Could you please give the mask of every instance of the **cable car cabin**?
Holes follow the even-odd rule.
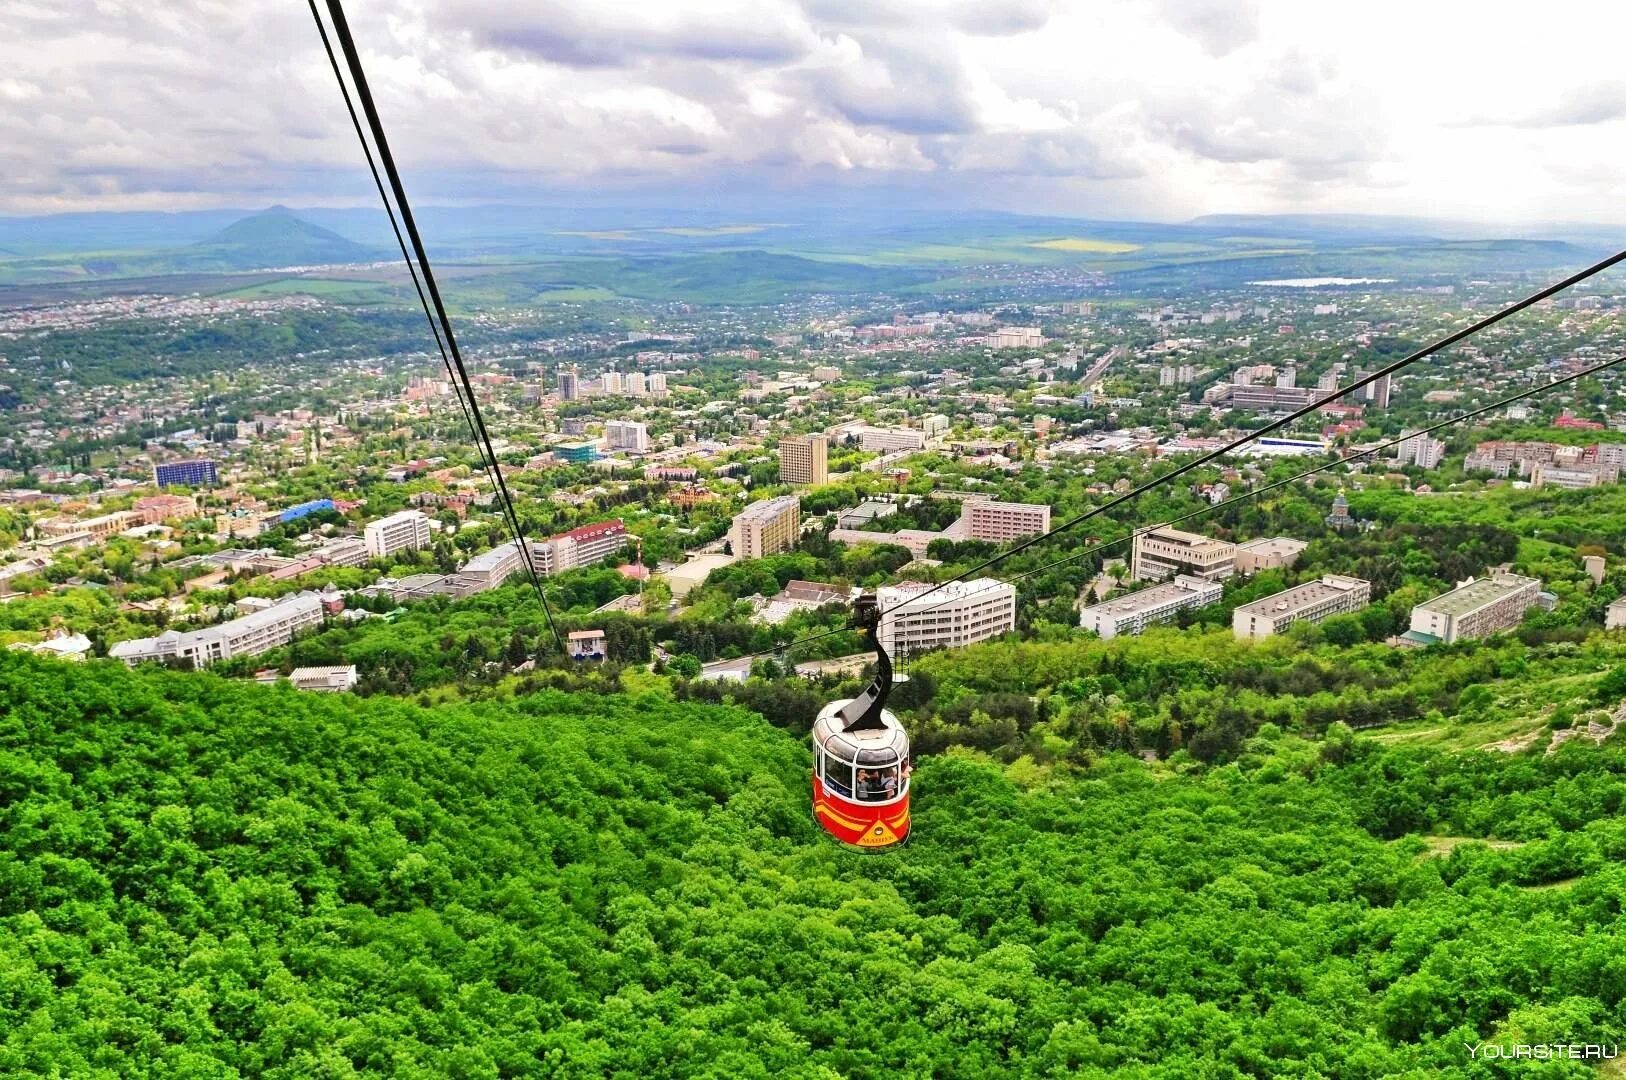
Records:
[[[880,710],[876,727],[845,731],[842,709],[862,698],[835,702],[823,708],[813,726],[814,770],[812,782],[813,814],[820,825],[836,839],[848,845],[868,849],[885,848],[905,841],[909,830],[908,736],[890,711]]]
[[[830,703],[818,715],[812,729],[813,752],[812,809],[815,820],[838,841],[860,849],[876,850],[902,843],[910,833],[908,736],[891,712],[883,708],[894,678],[890,659],[875,635],[879,614],[874,594],[866,594],[857,601],[854,621],[876,645],[878,674],[860,697]]]

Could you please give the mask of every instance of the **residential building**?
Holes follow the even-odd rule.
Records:
[[[647,383],[649,395],[656,398],[665,398],[669,393],[667,373],[662,372],[655,372],[648,375]]]
[[[42,537],[64,537],[83,534],[96,541],[100,541],[143,523],[142,517],[133,511],[120,511],[86,519],[55,518],[38,523],[37,530]]]
[[[828,483],[828,439],[822,432],[803,435],[793,435],[782,438],[779,443],[780,478],[783,482],[797,486],[814,486]]]
[[[162,494],[137,499],[134,504],[134,512],[138,514],[143,524],[158,524],[172,520],[185,520],[196,516],[198,512],[197,500],[190,496]]]
[[[616,519],[579,527],[552,537],[546,542],[547,556],[538,568],[541,573],[552,574],[597,564],[607,558],[620,554],[628,545],[628,533],[622,520]]]
[[[1267,569],[1291,568],[1308,545],[1305,541],[1284,537],[1254,539],[1235,546],[1235,573],[1243,575],[1250,575]]]
[[[729,539],[733,555],[738,559],[758,558],[794,549],[799,539],[801,519],[799,499],[793,495],[786,495],[751,504],[733,519]]]
[[[1527,609],[1536,603],[1542,584],[1539,579],[1508,573],[1496,573],[1484,578],[1467,580],[1451,591],[1417,605],[1412,610],[1409,636],[1415,640],[1450,643],[1458,641],[1485,637],[1516,626],[1522,619]]]
[[[566,367],[560,369],[558,376],[560,400],[568,402],[580,400],[580,379],[579,375],[574,367]]]
[[[600,384],[602,393],[608,395],[620,395],[624,389],[624,379],[621,373],[616,371],[604,371],[600,377]]]
[[[1202,607],[1220,600],[1223,594],[1223,586],[1218,582],[1182,574],[1170,581],[1083,609],[1080,618],[1080,625],[1106,639],[1121,635],[1138,635],[1150,624],[1171,620],[1182,610]]]
[[[1605,627],[1610,630],[1626,628],[1626,597],[1621,597],[1611,602],[1607,607],[1605,613]]]
[[[1016,591],[1013,585],[985,577],[946,585],[927,596],[922,594],[932,586],[919,583],[878,588],[877,598],[882,615],[877,632],[878,641],[893,657],[905,657],[933,649],[958,647],[997,637],[1015,629]]]
[[[920,428],[923,434],[928,438],[946,434],[950,429],[951,425],[948,417],[943,414],[931,414],[922,418],[920,422]]]
[[[1002,327],[990,335],[987,340],[989,346],[996,349],[1025,348],[1039,348],[1045,344],[1045,339],[1037,327]]]
[[[521,550],[516,542],[510,541],[474,556],[463,565],[455,576],[463,589],[470,593],[489,590],[502,584],[506,579],[525,565]]]
[[[1567,466],[1538,462],[1531,467],[1530,485],[1537,488],[1549,486],[1567,489],[1585,489],[1614,483],[1618,480],[1619,466],[1601,464],[1578,464]]]
[[[1606,571],[1606,559],[1602,556],[1587,555],[1582,557],[1583,569],[1596,587],[1602,584]]]
[[[864,427],[859,429],[860,447],[863,451],[886,453],[901,450],[918,450],[924,448],[925,436],[922,431],[904,428],[890,428]]]
[[[1420,433],[1406,433],[1396,447],[1396,459],[1402,464],[1415,464],[1418,468],[1431,469],[1438,467],[1444,457],[1446,446],[1444,442]]]
[[[215,461],[206,459],[196,459],[184,461],[162,463],[154,466],[154,482],[161,489],[173,486],[198,487],[212,486],[218,483],[218,466]]]
[[[838,380],[841,374],[840,369],[836,367],[827,365],[813,367],[812,374],[813,379],[820,382],[830,382]]]
[[[1316,581],[1304,583],[1267,597],[1237,607],[1233,613],[1233,633],[1239,639],[1261,639],[1283,631],[1290,624],[1296,622],[1318,623],[1331,616],[1355,612],[1367,606],[1371,596],[1371,583],[1362,579],[1329,574]]]
[[[1178,574],[1187,574],[1207,580],[1221,580],[1231,576],[1235,568],[1235,546],[1230,543],[1162,525],[1136,534],[1132,545],[1131,578],[1143,581],[1162,581]]]
[[[131,666],[148,661],[185,664],[198,668],[236,656],[254,656],[285,644],[299,631],[321,625],[324,615],[321,596],[314,592],[306,591],[284,597],[267,607],[213,627],[184,633],[172,630],[154,637],[119,642],[110,648],[108,655]]]
[[[638,372],[630,372],[625,374],[624,381],[625,393],[629,396],[641,397],[647,395],[645,374]]]
[[[605,423],[605,438],[609,449],[624,449],[639,452],[647,451],[649,444],[647,425],[643,422],[627,420],[610,420]]]
[[[369,523],[364,527],[363,536],[368,556],[373,559],[389,558],[398,552],[420,550],[429,546],[431,535],[429,520],[420,510],[406,510]]]
[[[1045,504],[1035,504],[1000,502],[989,500],[968,500],[964,505],[962,513],[965,533],[970,539],[991,542],[1003,542],[1046,532],[1049,528],[1051,508]]]

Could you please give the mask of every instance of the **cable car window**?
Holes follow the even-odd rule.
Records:
[[[865,768],[861,767],[858,771],[856,797],[860,801],[880,802],[889,800],[897,796],[900,782],[898,767],[894,766]]]
[[[822,775],[826,786],[840,796],[852,798],[852,767],[831,755],[825,755]]]

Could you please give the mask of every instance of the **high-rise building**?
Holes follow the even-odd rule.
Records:
[[[420,550],[429,546],[431,533],[427,517],[418,510],[406,510],[369,523],[364,527],[363,535],[368,555],[374,559],[386,558],[398,552]]]
[[[1233,544],[1166,526],[1151,529],[1136,535],[1132,544],[1131,575],[1134,580],[1163,581],[1177,574],[1185,574],[1207,580],[1220,580],[1230,577],[1234,571],[1235,548]]]
[[[798,486],[822,485],[828,481],[828,439],[822,432],[802,435],[792,435],[782,438],[779,443],[780,477],[783,482]]]
[[[1275,594],[1237,607],[1233,613],[1233,634],[1239,639],[1261,639],[1283,631],[1290,624],[1296,622],[1318,623],[1334,615],[1351,613],[1367,606],[1370,601],[1371,584],[1363,579],[1329,574],[1316,581],[1304,583]]]
[[[1178,574],[1172,581],[1148,588],[1081,610],[1080,625],[1106,639],[1121,635],[1138,635],[1149,625],[1174,618],[1180,611],[1206,606],[1222,599],[1224,588],[1219,582]]]
[[[969,500],[964,504],[963,513],[968,539],[992,542],[1005,542],[1045,532],[1049,528],[1051,508],[1045,504],[1010,503],[987,500]]]
[[[1430,469],[1436,468],[1443,459],[1446,447],[1444,442],[1421,433],[1405,433],[1396,448],[1396,458],[1401,464],[1412,463],[1421,468]]]
[[[800,502],[795,495],[786,495],[751,504],[733,519],[729,535],[732,552],[737,559],[753,559],[794,549],[800,537]]]
[[[918,583],[900,586],[883,586],[877,590],[877,601],[883,614],[877,629],[878,642],[893,656],[903,657],[935,649],[958,647],[993,638],[1014,630],[1016,593],[1014,585],[984,577],[971,580],[951,583],[927,596],[921,595],[932,586]]]
[[[647,426],[644,422],[625,420],[610,420],[605,423],[605,436],[607,445],[612,449],[625,449],[641,452],[647,450],[649,445]]]
[[[1542,584],[1539,579],[1508,573],[1498,573],[1482,579],[1470,579],[1451,591],[1417,605],[1412,610],[1409,636],[1415,636],[1426,642],[1431,639],[1446,643],[1483,637],[1517,626],[1528,608],[1536,603]]]
[[[558,375],[559,383],[559,396],[562,401],[575,401],[580,399],[579,375],[573,366],[561,368]]]
[[[218,467],[215,461],[207,459],[190,460],[157,464],[154,468],[154,481],[160,489],[172,486],[202,487],[218,484]]]
[[[627,372],[624,380],[625,392],[628,396],[641,397],[647,395],[646,378],[642,372]]]
[[[650,396],[657,398],[664,398],[669,394],[668,381],[668,375],[663,372],[655,372],[649,374],[647,383]]]
[[[601,382],[602,392],[607,395],[617,395],[624,392],[624,379],[622,373],[615,371],[604,371],[601,375]]]
[[[1361,393],[1364,399],[1378,408],[1385,408],[1389,407],[1392,385],[1392,375],[1386,374],[1363,387]]]

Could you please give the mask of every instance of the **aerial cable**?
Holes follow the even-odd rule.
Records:
[[[1339,458],[1208,506],[1204,506],[1151,526],[1142,526],[1114,539],[1089,546],[1086,550],[1053,560],[1027,571],[963,595],[972,596],[1003,584],[1014,585],[1058,567],[1079,561],[1130,541],[1152,528],[1180,524],[1258,497],[1274,490],[1302,481],[1346,463],[1347,459]],[[1501,398],[1486,405],[1391,439],[1361,451],[1359,456],[1368,457],[1397,446],[1408,439],[1424,436],[1523,401],[1554,389],[1626,363],[1626,353],[1614,358],[1540,385]],[[749,659],[786,652],[801,645],[857,629],[857,625],[850,624],[821,632],[739,658]],[[911,615],[927,614],[965,596],[942,600],[931,606],[912,611]],[[883,615],[916,603],[927,594],[922,593],[886,610]]]
[[[447,373],[459,408],[471,433],[475,429],[437,323],[400,229],[394,207],[386,193],[372,151],[354,107],[350,91],[341,71],[324,23],[313,0],[307,0],[326,53],[340,90],[355,133],[362,148],[376,189],[387,215],[398,246]],[[495,491],[496,485],[489,464],[482,451],[479,455],[482,468]]]
[[[1056,559],[1010,578],[919,610],[910,610],[909,615],[926,614],[958,599],[984,592],[1002,584],[1016,584],[1060,566],[1079,561],[1107,549],[1129,542],[1151,529],[1180,524],[1242,502],[1254,499],[1269,492],[1307,479],[1345,463],[1347,459],[1339,458],[1211,505],[1201,507],[1152,526],[1142,526],[1114,539],[1089,546],[1086,550]],[[1358,456],[1368,457],[1397,446],[1409,439],[1426,436],[1450,426],[1466,421],[1611,368],[1626,362],[1626,354],[1617,357],[1536,387],[1505,397],[1482,407],[1444,420],[1414,432],[1410,432],[1362,450]],[[905,604],[914,604],[919,598],[910,598]],[[904,604],[889,609],[895,611]]]
[[[438,322],[445,347],[455,369],[454,383],[462,382],[470,426],[489,459],[499,501],[559,652],[564,652],[563,641],[553,619],[530,544],[501,471],[494,447],[478,403],[417,225],[389,144],[340,0],[327,0],[330,17],[370,130],[408,237]]]
[[[1357,390],[1392,375],[1525,309],[1596,275],[1626,259],[1625,249],[1558,282],[1552,284],[1355,381],[1232,441],[1056,526],[1044,533],[1029,538],[934,586],[909,602],[913,603],[952,584],[985,570],[1014,555],[1186,474],[1323,408]]]

